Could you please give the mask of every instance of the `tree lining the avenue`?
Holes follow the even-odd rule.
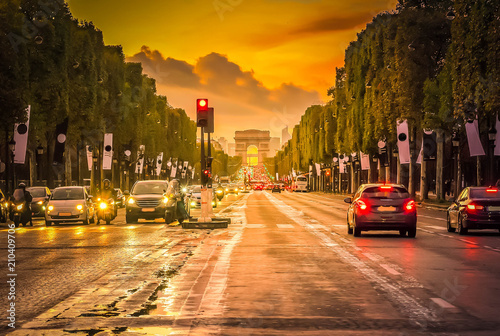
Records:
[[[336,69],[335,83],[328,93],[331,99],[325,106],[313,106],[307,109],[300,122],[293,130],[292,138],[275,158],[281,176],[293,170],[308,172],[310,162],[331,163],[334,155],[358,152],[374,155],[378,153],[377,143],[381,140],[385,141],[389,152],[397,146],[396,122],[408,120],[411,146],[415,146],[414,161],[418,155],[423,129],[431,129],[443,135],[446,144],[451,148],[451,138],[455,133],[460,137],[465,169],[475,170],[475,182],[481,181],[481,166],[485,166],[489,157],[469,158],[466,146],[465,122],[478,118],[480,135],[484,144],[488,144],[488,132],[500,110],[500,46],[500,2],[487,0],[459,0],[455,1],[437,0],[404,1],[400,0],[395,11],[378,14],[346,49],[344,67]],[[445,153],[443,148],[438,156]]]
[[[113,133],[115,156],[120,160],[126,147],[132,152],[132,161],[136,160],[138,147],[144,144],[146,157],[154,157],[162,151],[166,161],[171,157],[192,162],[196,160],[196,125],[183,110],[170,106],[166,97],[156,93],[156,81],[144,74],[141,64],[126,62],[121,46],[104,45],[102,32],[91,23],[73,18],[66,3],[62,0],[39,1],[35,0],[7,0],[0,3],[0,116],[2,123],[3,140],[11,137],[15,122],[24,122],[26,106],[31,106],[28,152],[31,164],[35,161],[35,153],[38,146],[45,147],[48,167],[52,166],[52,154],[54,149],[56,125],[69,118],[65,154],[65,174],[66,184],[76,179],[76,152],[80,153],[80,169],[85,169],[87,164],[85,154],[81,149],[86,145],[99,146],[104,133]],[[58,170],[47,169],[47,180],[57,178]]]

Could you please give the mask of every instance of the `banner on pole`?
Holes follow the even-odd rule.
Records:
[[[103,170],[111,170],[112,168],[113,147],[113,134],[111,133],[105,133],[104,135],[103,156]]]
[[[478,122],[479,121],[475,120],[472,122],[466,122],[466,130],[467,136],[470,155],[471,157],[474,156],[481,156],[485,155],[485,154],[479,135]]]
[[[31,105],[26,108],[27,120],[25,123],[16,123],[14,126],[14,139],[15,143],[14,156],[14,164],[24,164],[25,162],[27,146],[30,116]]]
[[[92,146],[87,145],[86,148],[86,153],[88,169],[90,171],[92,170],[93,162],[93,153],[90,147]]]
[[[162,165],[163,159],[163,152],[162,152],[157,156],[156,165],[156,175],[160,177]]]
[[[370,158],[368,154],[365,154],[361,152],[360,155],[361,170],[369,170],[370,168]]]
[[[177,158],[173,158],[172,160],[171,173],[170,177],[173,178],[175,178],[177,173],[177,163],[178,159]]]
[[[398,146],[399,158],[400,164],[409,164],[411,159],[410,157],[409,134],[408,128],[408,124],[406,120],[400,122],[402,123],[397,122],[397,130]]]

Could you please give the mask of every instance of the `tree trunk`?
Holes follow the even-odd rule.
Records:
[[[420,200],[423,200],[428,199],[428,192],[427,173],[427,161],[425,161],[422,156],[421,167],[421,172],[420,191]]]
[[[437,130],[436,134],[437,146],[436,170],[436,195],[438,200],[442,200],[445,199],[445,195],[443,177],[443,169],[444,147],[444,132],[441,130]]]

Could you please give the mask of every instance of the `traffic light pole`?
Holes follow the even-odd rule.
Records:
[[[200,150],[201,157],[201,168],[202,172],[201,177],[201,215],[197,222],[211,222],[210,212],[211,202],[209,193],[209,189],[207,189],[207,184],[210,184],[206,176],[205,178],[206,163],[204,143],[204,136],[205,138],[204,131],[205,126],[201,126],[201,152]]]

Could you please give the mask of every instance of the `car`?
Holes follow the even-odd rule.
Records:
[[[234,194],[238,195],[240,190],[237,185],[233,184],[230,184],[226,186],[225,193],[228,194]]]
[[[125,195],[124,194],[120,188],[114,188],[116,195],[115,203],[118,208],[122,208],[125,207],[126,199]]]
[[[59,187],[54,189],[46,206],[45,217],[45,222],[46,226],[50,226],[53,224],[67,222],[82,222],[85,226],[91,223],[95,223],[96,215],[93,203],[91,197],[83,186],[73,186],[69,187]]]
[[[256,190],[258,190],[262,191],[264,188],[265,187],[261,184],[255,184],[254,186],[254,190],[258,191]]]
[[[158,218],[165,218],[168,199],[166,195],[169,186],[169,182],[164,180],[144,180],[135,182],[130,191],[126,204],[126,223],[137,223],[138,219],[154,220]]]
[[[201,185],[197,185],[195,186],[194,186],[189,196],[188,202],[189,204],[190,209],[195,208],[201,208]],[[217,207],[217,198],[216,193],[212,193],[214,194],[212,200],[212,207],[215,208]]]
[[[10,203],[5,195],[1,189],[0,190],[0,222],[5,223],[7,220],[9,216]]]
[[[32,198],[31,206],[32,216],[44,216],[45,212],[46,206],[50,198],[51,193],[48,187],[30,187],[25,189],[31,194]]]
[[[467,234],[470,229],[498,229],[500,232],[500,192],[498,187],[467,187],[460,193],[458,197],[447,210],[447,228],[448,232],[453,232],[457,231],[461,235]]]
[[[375,183],[373,184],[364,184],[360,186],[353,197],[349,197],[344,200],[349,206],[347,213],[347,223],[348,233],[358,237],[362,231],[379,230],[399,230],[400,236],[416,237],[417,219],[416,202],[411,198],[409,193],[403,185],[395,184],[389,184]]]
[[[272,193],[276,192],[281,193],[281,189],[282,190],[280,185],[278,184],[274,184],[272,188]]]

